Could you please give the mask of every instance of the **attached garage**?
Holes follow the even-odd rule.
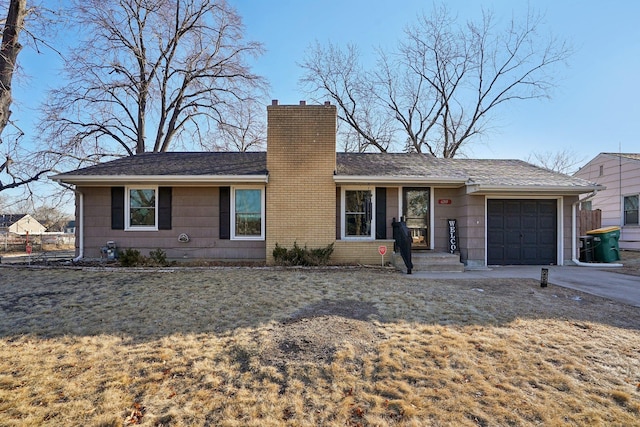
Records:
[[[557,263],[558,221],[557,199],[487,199],[487,265],[548,265]]]

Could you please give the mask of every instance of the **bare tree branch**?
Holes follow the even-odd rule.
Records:
[[[250,71],[247,59],[262,54],[261,44],[244,40],[242,20],[226,2],[216,0],[73,0],[74,11],[77,21],[91,36],[81,41],[66,63],[67,84],[51,92],[49,100],[43,108],[45,116],[40,127],[52,144],[50,151],[66,151],[79,158],[80,154],[103,153],[132,155],[149,151],[168,151],[175,143],[201,147],[202,141],[185,141],[181,135],[191,135],[217,128],[223,110],[229,105],[253,99],[265,86],[264,80]]]
[[[484,134],[490,125],[493,113],[502,105],[518,101],[548,97],[554,86],[554,67],[568,58],[572,52],[566,44],[553,38],[540,37],[543,21],[541,16],[529,11],[522,21],[512,20],[504,30],[497,29],[493,15],[484,11],[480,22],[469,21],[461,26],[444,5],[433,9],[431,15],[422,15],[414,25],[408,27],[397,49],[391,52],[378,51],[378,65],[365,73],[359,65],[355,47],[349,46],[344,52],[332,45],[322,48],[317,44],[301,66],[307,72],[301,80],[309,92],[317,96],[327,96],[335,101],[341,112],[341,118],[352,130],[368,142],[368,146],[385,151],[391,146],[402,146],[407,151],[423,152],[442,157],[454,157],[477,136]],[[402,135],[404,141],[386,140],[381,144],[370,123],[384,124],[384,136]],[[397,122],[394,130],[386,127],[390,120]]]
[[[2,33],[2,39],[0,47],[0,136],[9,122],[11,113],[10,108],[12,101],[12,95],[11,88],[18,55],[22,48],[19,38],[20,31],[23,30],[24,20],[27,13],[26,0],[11,0],[7,12],[7,16]]]

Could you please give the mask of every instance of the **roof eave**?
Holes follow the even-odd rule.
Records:
[[[333,179],[336,184],[411,184],[413,185],[418,184],[425,185],[432,184],[449,185],[462,186],[467,180],[462,178],[440,177],[410,176],[384,176],[362,175],[334,175]]]
[[[606,189],[606,187],[600,185],[580,186],[571,186],[533,185],[494,185],[472,184],[468,184],[466,193],[479,195],[492,193],[516,193],[539,194],[572,195],[578,195],[595,191],[600,191]]]
[[[54,181],[76,185],[94,185],[115,184],[148,183],[180,185],[181,184],[189,184],[244,183],[268,183],[268,174],[259,174],[257,175],[101,175],[97,176],[83,175],[56,175],[49,177]]]

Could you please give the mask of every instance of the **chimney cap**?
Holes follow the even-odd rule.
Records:
[[[331,102],[329,101],[325,101],[324,104],[326,106],[330,106],[331,104]]]
[[[300,103],[301,107],[302,106],[306,105],[306,101],[305,100],[301,100]]]
[[[278,105],[278,101],[277,99],[273,99],[272,101],[272,105],[276,106]]]

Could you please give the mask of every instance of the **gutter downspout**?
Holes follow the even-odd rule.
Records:
[[[582,202],[587,200],[594,196],[597,192],[597,189],[584,198],[579,200],[572,204],[572,236],[571,249],[572,257],[571,261],[577,266],[590,267],[602,267],[604,264],[592,263],[585,263],[580,261],[576,255],[577,249],[576,245],[577,239],[577,205]],[[623,264],[617,263],[607,263],[606,266],[607,268],[616,267],[623,267]]]
[[[76,234],[79,240],[78,247],[78,256],[72,260],[76,263],[81,260],[84,256],[84,197],[83,193],[79,191],[74,189],[74,191],[79,197],[79,212],[80,226],[78,230],[77,225],[79,224],[76,224],[77,233]]]

